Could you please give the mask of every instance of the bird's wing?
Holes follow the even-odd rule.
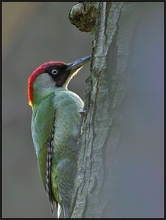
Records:
[[[52,147],[52,143],[54,135],[54,125],[56,114],[56,110],[53,104],[54,93],[52,93],[46,98],[35,108],[34,107],[32,118],[32,125],[31,130],[32,128],[32,134],[38,162],[38,165],[42,181],[45,188],[49,196],[49,198],[51,205],[51,209],[53,213],[54,203],[54,198],[52,193],[51,184],[51,161]]]

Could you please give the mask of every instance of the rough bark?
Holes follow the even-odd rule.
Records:
[[[87,81],[87,88],[85,98],[85,108],[87,113],[83,127],[83,133],[80,142],[80,153],[77,166],[77,172],[75,189],[75,193],[73,199],[73,209],[72,218],[88,217],[93,218],[107,216],[108,211],[111,207],[114,199],[118,193],[118,189],[117,184],[120,184],[120,176],[114,173],[119,171],[120,158],[118,158],[118,153],[119,149],[123,148],[123,140],[126,145],[124,134],[125,127],[124,108],[124,104],[129,87],[128,70],[129,66],[128,61],[131,50],[131,45],[135,37],[135,33],[137,26],[142,14],[142,6],[140,3],[118,2],[98,2],[94,3],[87,3],[96,8],[96,16],[95,25],[92,31],[92,52],[91,75]]]
[[[116,109],[123,99],[125,95],[125,72],[126,70],[129,45],[137,19],[132,22],[131,23],[129,18],[124,25],[124,17],[130,15],[130,17],[133,10],[131,4],[105,2],[95,3],[99,13],[96,19],[96,25],[92,33],[92,44],[93,54],[91,70],[92,74],[88,81],[88,88],[86,92],[86,105],[87,115],[83,130],[84,132],[81,138],[81,147],[80,156],[78,162],[78,172],[76,182],[76,201],[72,217],[100,217],[104,208],[107,204],[110,196],[108,192],[111,185],[109,181],[111,178],[111,169],[108,155],[112,156],[113,151],[117,146],[120,140],[120,128],[118,128],[115,117],[115,113],[117,115]],[[109,62],[106,61],[107,55],[110,47]],[[103,153],[107,155],[107,160],[104,161]],[[108,138],[112,141],[107,146]],[[125,33],[129,35],[128,38],[124,37]],[[104,173],[107,169],[107,175]],[[129,33],[126,33],[129,29]]]

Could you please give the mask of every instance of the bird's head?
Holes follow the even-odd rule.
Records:
[[[38,67],[38,68],[33,71],[28,80],[28,102],[30,106],[33,106],[34,98],[34,94],[36,90],[38,94],[39,94],[43,92],[47,93],[47,91],[52,91],[56,88],[61,87],[67,88],[70,81],[77,73],[83,66],[86,63],[90,60],[91,56],[87,56],[71,63],[66,63],[59,61],[52,61],[44,63]]]

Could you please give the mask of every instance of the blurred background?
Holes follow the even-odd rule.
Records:
[[[76,27],[72,25],[68,19],[69,12],[75,3],[59,2],[3,2],[2,5],[2,218],[52,218],[48,198],[41,181],[38,170],[35,152],[33,145],[31,134],[31,108],[28,104],[27,91],[27,82],[30,75],[39,65],[47,61],[57,60],[67,62],[71,62],[87,55],[91,54],[91,37],[90,33],[84,33],[79,31]],[[123,112],[123,137],[122,147],[118,150],[113,158],[113,162],[120,161],[120,163],[111,168],[112,173],[110,184],[115,184],[110,193],[117,194],[117,197],[112,196],[108,204],[108,208],[105,212],[105,217],[131,217],[135,216],[140,217],[162,217],[163,214],[164,194],[164,112],[164,25],[163,21],[164,3],[146,3],[147,11],[143,13],[137,28],[137,33],[131,45],[131,50],[128,69],[129,76],[128,81],[129,85],[128,96],[121,112]],[[84,98],[84,93],[86,86],[86,80],[90,73],[90,64],[88,63],[71,82],[69,88]]]
[[[28,104],[27,99],[27,82],[28,78],[34,69],[44,62],[48,61],[57,60],[67,62],[71,62],[87,55],[91,54],[91,38],[90,33],[84,33],[79,31],[76,27],[72,25],[68,19],[69,12],[75,3],[69,2],[52,3],[50,2],[2,2],[2,83],[2,161],[2,218],[48,217],[52,217],[47,195],[42,185],[37,166],[36,157],[32,142],[30,125],[31,123],[31,108]],[[78,94],[83,98],[86,85],[85,81],[90,75],[88,63],[72,81],[69,88]]]

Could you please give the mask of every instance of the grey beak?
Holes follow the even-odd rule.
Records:
[[[74,72],[78,69],[82,67],[83,67],[83,65],[90,61],[91,57],[92,56],[87,56],[83,58],[82,58],[71,63],[66,64],[68,65],[68,68],[65,70],[69,71],[68,70],[72,72]]]

